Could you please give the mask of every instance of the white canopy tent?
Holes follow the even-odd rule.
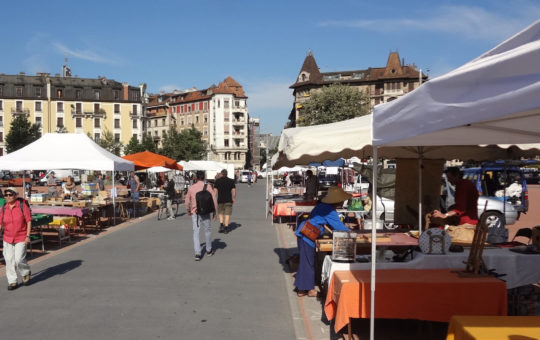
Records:
[[[189,161],[181,161],[177,163],[181,165],[184,167],[183,171],[219,171],[228,167],[224,164],[219,162],[204,160],[193,160]]]
[[[115,155],[104,149],[97,144],[84,134],[68,133],[63,134],[53,133],[43,135],[40,139],[18,150],[0,158],[0,169],[13,171],[26,170],[72,169],[89,170],[114,171],[130,171],[134,169],[133,163]]]
[[[14,171],[29,170],[72,169],[109,171],[113,171],[112,182],[114,189],[114,171],[130,171],[134,170],[134,166],[133,162],[123,159],[109,152],[101,147],[84,134],[68,133],[63,134],[53,133],[43,135],[40,139],[18,150],[0,158],[0,169]],[[113,201],[113,213],[115,219],[115,195],[112,195]]]
[[[377,160],[379,147],[400,146],[419,148],[434,145],[450,145],[507,144],[540,143],[540,63],[540,20],[476,59],[447,74],[429,81],[413,92],[395,101],[375,107],[373,114],[373,131],[374,159]],[[371,311],[370,338],[374,339],[375,275],[376,263],[373,256],[371,287]],[[377,172],[374,172],[373,189],[376,193]],[[372,256],[376,246],[375,241],[372,245]]]
[[[354,157],[367,158],[372,156],[372,123],[373,116],[370,114],[348,120],[329,124],[287,129],[283,130],[279,142],[278,151],[272,160],[272,169],[278,169],[285,166],[292,167],[298,165],[306,165],[312,162],[319,162],[341,158],[349,158]],[[434,146],[428,145],[419,146],[407,145],[403,146],[381,147],[378,151],[378,156],[388,158],[461,159],[478,159],[482,160],[509,159],[536,155],[540,149],[540,144],[500,145],[438,145]]]

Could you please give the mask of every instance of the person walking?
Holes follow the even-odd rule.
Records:
[[[136,212],[139,199],[140,189],[140,181],[137,175],[135,175],[134,171],[131,171],[128,180],[128,184],[130,191],[130,195],[133,205],[133,214],[134,218],[136,216]]]
[[[165,190],[167,196],[167,200],[166,202],[169,215],[168,220],[174,220],[176,216],[174,211],[172,207],[173,205],[173,200],[174,200],[176,196],[175,183],[173,179],[173,175],[171,172],[168,176],[168,181]]]
[[[315,200],[318,196],[319,184],[318,177],[314,176],[312,171],[307,169],[306,173],[305,184],[305,198],[307,201],[311,201]]]
[[[197,171],[196,176],[196,182],[190,186],[186,195],[185,202],[186,208],[188,215],[192,217],[194,250],[195,252],[195,261],[200,261],[202,257],[201,251],[201,247],[199,239],[200,228],[203,227],[205,234],[205,242],[206,252],[208,256],[213,256],[215,251],[212,247],[211,236],[211,217],[215,222],[216,218],[216,208],[217,204],[215,194],[211,187],[205,181],[205,173],[202,171]],[[203,191],[207,191],[210,193],[213,206],[213,212],[202,211],[207,206],[199,206],[199,204],[208,203],[208,200],[204,196]]]
[[[216,180],[214,187],[214,191],[217,196],[218,210],[219,221],[220,223],[219,233],[223,233],[228,234],[229,230],[230,216],[232,213],[232,208],[233,204],[236,200],[236,189],[234,180],[227,176],[228,173],[226,169],[221,170],[221,177]]]
[[[252,180],[252,174],[250,170],[247,175],[248,181],[248,186],[251,186]]]
[[[30,239],[32,220],[30,209],[28,205],[22,200],[17,199],[18,194],[17,189],[13,187],[9,187],[5,191],[6,204],[0,210],[0,231],[3,231],[3,254],[6,265],[6,275],[8,282],[8,290],[13,290],[19,287],[17,279],[21,275],[23,284],[27,284],[30,280],[31,274],[30,267],[26,260],[26,246]]]

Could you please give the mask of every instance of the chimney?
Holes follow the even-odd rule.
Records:
[[[129,87],[129,84],[127,82],[123,82],[123,100],[127,101],[128,99],[129,90],[128,92]]]

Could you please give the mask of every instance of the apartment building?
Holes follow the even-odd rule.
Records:
[[[378,104],[392,101],[405,94],[412,91],[422,83],[428,80],[428,76],[424,74],[413,64],[405,64],[405,60],[400,60],[399,52],[390,52],[385,67],[371,67],[367,69],[347,71],[321,72],[311,50],[306,57],[296,80],[290,87],[293,91],[294,100],[293,107],[290,113],[287,127],[296,127],[298,118],[302,113],[303,103],[309,99],[312,93],[318,91],[322,88],[336,83],[354,87],[368,95],[370,99],[372,107]]]
[[[92,78],[84,78],[72,77],[67,71],[61,76],[57,73],[54,77],[47,73],[39,73],[34,76],[22,72],[17,75],[10,75],[0,74],[0,156],[6,153],[5,137],[8,133],[13,119],[19,115],[24,115],[32,123],[39,123],[42,128],[42,134],[56,132],[82,133],[92,136],[95,140],[99,140],[105,131],[111,132],[116,140],[126,145],[133,136],[142,138],[145,105],[144,104],[146,85],[132,86],[125,82],[121,83],[104,77]]]
[[[234,164],[237,169],[244,168],[248,151],[248,115],[247,98],[241,85],[230,76],[223,81],[204,90],[199,90],[195,88],[150,96],[147,112],[148,116],[148,123],[147,130],[153,137],[155,142],[160,145],[163,136],[163,132],[174,126],[179,132],[194,127],[201,131],[203,140],[206,145],[206,159]]]
[[[260,171],[260,163],[261,159],[260,150],[260,118],[251,118],[250,116],[248,123],[248,150],[249,148],[248,155],[249,153],[248,160],[248,167],[254,169],[252,170]]]

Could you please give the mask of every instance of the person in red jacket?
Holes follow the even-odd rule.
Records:
[[[30,280],[31,274],[30,267],[26,260],[26,246],[30,239],[32,220],[30,209],[24,201],[17,199],[18,193],[16,188],[10,187],[5,190],[4,195],[6,199],[6,203],[0,210],[0,218],[1,224],[0,229],[3,230],[3,254],[6,265],[6,275],[8,282],[8,290],[15,290],[18,286],[17,278],[19,274],[23,279],[23,284],[27,284]]]

